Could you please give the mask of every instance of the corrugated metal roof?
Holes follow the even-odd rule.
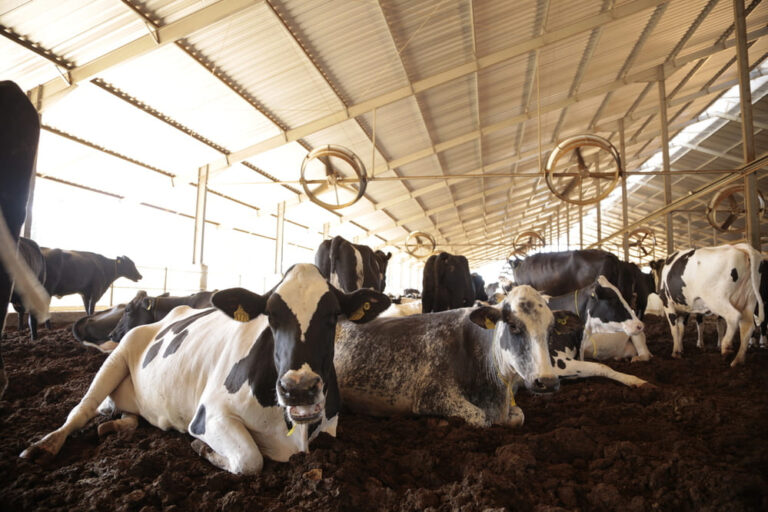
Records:
[[[310,229],[304,243],[313,243],[328,223],[331,233],[400,246],[410,229],[432,232],[443,249],[467,253],[473,263],[507,256],[514,235],[526,229],[549,229],[567,206],[550,192],[541,176],[511,176],[515,174],[537,174],[556,140],[595,131],[619,145],[618,120],[624,121],[628,171],[634,172],[660,149],[658,64],[673,62],[665,81],[671,136],[685,129],[736,80],[735,49],[713,48],[720,38],[733,39],[733,14],[730,2],[626,0],[526,0],[521,2],[456,0],[362,2],[357,0],[262,1],[238,6],[236,13],[180,36],[178,43],[123,58],[113,50],[150,33],[154,25],[163,27],[233,1],[35,1],[1,4],[0,77],[17,81],[28,91],[45,82],[63,83],[66,67],[81,66],[104,56],[102,70],[77,80],[77,88],[55,103],[44,102],[43,122],[65,135],[44,132],[39,172],[63,180],[152,203],[167,201],[171,210],[191,212],[198,167],[213,163],[210,215],[217,223],[239,227],[244,223],[268,230],[278,202],[287,201],[287,218]],[[359,155],[371,178],[362,202],[331,213],[300,197],[299,170],[308,150],[328,144],[343,145]],[[740,154],[740,127],[727,118],[696,139],[674,143],[674,170],[735,168]],[[662,176],[646,176],[631,192],[630,222],[660,207],[664,202]],[[747,19],[747,30],[761,33],[748,52],[754,66],[768,55],[768,7],[756,1]],[[673,178],[673,199],[714,180],[718,175],[682,174]],[[692,241],[701,245],[712,240],[700,200],[693,204]],[[602,235],[621,227],[620,202],[604,201]],[[585,241],[597,240],[593,205],[582,209],[587,220]],[[687,214],[676,213],[675,235],[687,239]],[[768,148],[765,124],[756,126],[758,155]],[[653,220],[660,252],[665,239],[659,220]],[[755,120],[766,118],[766,99],[755,106]],[[140,164],[178,175],[184,186]],[[486,175],[446,180],[440,176],[467,173]],[[221,170],[224,155],[228,153],[237,164]],[[116,159],[92,144],[139,162]],[[569,206],[573,236],[577,207]],[[323,164],[315,161],[312,172],[324,173]],[[760,172],[760,187],[766,189],[765,171]],[[337,165],[337,171],[349,178],[350,171]],[[597,18],[611,8],[613,16]],[[695,61],[687,56],[703,51]]]

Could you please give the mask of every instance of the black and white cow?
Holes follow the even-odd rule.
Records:
[[[322,275],[328,279],[332,284],[341,290],[349,292],[362,288],[372,288],[378,291],[384,291],[386,284],[386,269],[392,253],[385,253],[379,250],[373,251],[370,247],[351,243],[339,235],[332,239],[322,241],[315,254],[315,263]]]
[[[20,230],[26,216],[26,207],[38,144],[40,129],[38,113],[25,94],[13,81],[0,81],[0,147],[0,333],[3,329],[7,310],[13,288],[20,294],[26,309],[42,320],[47,319],[49,298],[22,258],[18,257],[16,250]],[[0,354],[0,399],[7,388],[7,378],[2,358]]]
[[[46,275],[46,269],[45,260],[37,243],[28,238],[20,237],[18,243],[18,251],[19,257],[23,258],[30,270],[36,275],[37,279],[40,283],[44,283]],[[22,331],[24,327],[24,318],[26,310],[20,295],[14,292],[11,298],[11,302],[18,316],[18,330]],[[30,329],[30,336],[32,340],[38,339],[38,334],[37,330],[38,322],[34,315],[30,314],[28,321]]]
[[[110,339],[110,334],[117,325],[125,312],[126,304],[118,304],[112,308],[94,313],[93,315],[84,316],[78,319],[72,326],[72,333],[75,339],[85,345],[93,347],[105,352],[110,352],[116,347],[116,343]]]
[[[624,332],[631,341],[635,351],[632,361],[648,361],[652,356],[647,346],[643,325],[616,286],[609,282],[604,276],[600,275],[594,283],[577,291],[556,297],[549,298],[548,303],[550,308],[554,310],[567,310],[577,315],[584,324],[584,330],[582,344],[580,352],[582,358],[588,352],[588,348],[595,350],[593,335],[599,333],[607,333]]]
[[[60,297],[72,294],[79,294],[83,301],[87,315],[93,315],[96,303],[115,280],[121,277],[125,277],[135,282],[143,279],[132,260],[126,256],[122,256],[112,259],[92,252],[82,251],[74,251],[42,247],[42,251],[46,262],[46,280],[44,284],[46,289],[50,295]]]
[[[613,371],[603,364],[577,360],[582,324],[571,322],[570,332],[563,332],[563,346],[571,346],[572,354],[559,356],[548,347],[550,335],[561,326],[541,295],[528,285],[512,289],[499,307],[465,308],[402,318],[379,318],[363,326],[341,321],[337,330],[335,364],[344,406],[356,412],[381,416],[401,414],[456,416],[475,426],[488,426],[492,424],[521,425],[524,417],[514,400],[514,392],[521,384],[534,393],[550,393],[559,389],[559,378],[605,376],[635,387],[646,384],[643,380]],[[557,312],[557,319],[567,315],[576,316],[566,312]]]
[[[329,284],[314,265],[298,264],[289,269],[280,284],[262,296],[240,288],[219,291],[211,299],[216,308],[197,310],[184,306],[177,307],[162,321],[132,329],[102,365],[82,400],[71,412],[63,425],[23,451],[21,457],[38,459],[57,455],[69,434],[82,427],[99,412],[121,411],[123,418],[99,425],[99,433],[136,428],[138,414],[157,427],[189,433],[196,438],[191,447],[215,466],[237,474],[259,474],[265,457],[284,462],[293,454],[308,450],[309,443],[322,431],[335,435],[340,400],[333,363],[336,320],[343,315],[356,323],[371,320],[390,304],[387,296],[366,288],[347,295]]]
[[[203,291],[187,296],[169,296],[149,297],[146,292],[142,290],[126,305],[124,313],[115,327],[109,334],[109,339],[118,344],[129,330],[138,326],[156,322],[162,319],[176,307],[184,305],[197,310],[211,306],[212,291]]]
[[[464,256],[442,252],[428,258],[423,269],[422,296],[423,312],[438,312],[463,307],[468,307],[474,304],[475,292],[470,273],[468,261]]]
[[[724,318],[727,326],[720,350],[723,355],[733,350],[732,346],[734,335],[740,331],[740,347],[730,366],[744,364],[747,345],[756,324],[760,325],[765,318],[764,305],[760,295],[761,267],[765,270],[760,253],[748,244],[740,244],[676,251],[666,259],[661,272],[660,295],[673,337],[673,357],[681,358],[683,350],[682,338],[685,314],[715,314]]]

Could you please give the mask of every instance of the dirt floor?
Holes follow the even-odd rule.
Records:
[[[684,360],[672,360],[669,330],[659,317],[648,317],[649,345],[655,356],[650,363],[612,363],[613,368],[640,376],[658,386],[654,390],[633,390],[602,378],[568,383],[552,396],[538,397],[522,392],[517,400],[527,416],[524,428],[471,428],[458,419],[424,418],[381,419],[347,414],[341,417],[338,438],[324,435],[313,443],[311,453],[295,455],[287,464],[267,461],[261,476],[237,477],[215,468],[192,452],[189,435],[162,431],[142,421],[136,432],[98,439],[94,422],[69,439],[53,462],[39,466],[17,457],[29,442],[60,425],[87,387],[105,355],[76,343],[67,328],[42,332],[43,338],[35,343],[11,330],[1,345],[11,381],[4,400],[0,401],[0,510],[134,511],[241,510],[288,511],[363,510],[410,511],[615,510],[638,511],[665,510],[768,510],[768,350],[750,349],[745,367],[731,369],[714,348],[714,323],[706,323],[708,348],[702,352],[695,348],[695,327],[687,330]]]

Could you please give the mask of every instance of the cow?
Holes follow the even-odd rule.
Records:
[[[211,306],[211,297],[216,292],[208,291],[203,291],[187,296],[171,296],[149,297],[146,292],[142,290],[126,305],[124,313],[115,327],[109,334],[109,338],[115,343],[119,343],[128,331],[137,326],[156,322],[164,318],[175,307],[184,305],[196,309],[202,309]]]
[[[440,252],[439,254],[430,256],[427,260],[423,272],[422,302],[424,313],[445,311],[445,310],[472,306],[475,299],[475,293],[471,278],[467,259],[463,256]]]
[[[110,352],[118,345],[110,339],[110,334],[117,325],[125,312],[126,304],[119,304],[109,309],[97,312],[92,315],[81,317],[73,324],[71,330],[75,339],[84,345],[96,348],[105,353]]]
[[[486,302],[490,299],[485,290],[485,284],[483,278],[477,273],[471,273],[470,277],[472,282],[475,293],[475,300],[486,301]]]
[[[125,277],[135,282],[141,280],[142,276],[131,259],[124,255],[113,259],[92,252],[67,250],[42,247],[42,252],[45,258],[47,273],[44,285],[50,295],[60,297],[76,293],[81,295],[87,315],[93,315],[96,303],[115,280],[121,277]]]
[[[593,358],[596,345],[592,345],[594,333],[602,333],[623,332],[631,339],[635,352],[632,361],[648,361],[652,356],[647,347],[643,324],[621,294],[617,287],[610,283],[605,276],[600,275],[592,284],[573,292],[556,297],[549,298],[548,303],[549,307],[554,310],[567,310],[577,315],[584,324],[584,329],[582,345],[580,352],[582,359],[587,351],[587,347],[591,345],[593,349]]]
[[[610,282],[617,286],[623,296],[633,305],[638,318],[642,319],[649,295],[653,290],[650,275],[644,273],[634,264],[620,261],[614,254],[595,249],[533,254],[523,260],[510,260],[517,284],[529,284],[543,293],[553,296],[563,295],[589,285],[600,275],[604,275]]]
[[[41,283],[45,282],[46,272],[45,260],[37,243],[28,238],[20,237],[18,243],[18,251],[19,257],[23,258],[30,270],[36,275],[37,280]],[[24,327],[24,317],[26,310],[20,295],[14,292],[11,298],[11,302],[18,317],[18,330],[22,331]],[[30,329],[30,336],[32,340],[38,339],[38,334],[37,330],[38,322],[34,315],[30,314],[28,321]]]
[[[2,332],[11,295],[14,288],[24,302],[25,309],[42,321],[47,319],[49,298],[23,260],[17,256],[16,249],[20,231],[26,216],[26,208],[40,133],[40,123],[37,111],[16,83],[9,81],[0,81],[0,111],[2,115],[0,122],[0,332]],[[4,394],[8,383],[3,360],[0,354],[0,399]]]
[[[412,301],[399,303],[392,302],[390,306],[378,316],[383,317],[398,317],[416,315],[422,313],[422,302],[419,298]]]
[[[514,401],[514,392],[521,384],[534,393],[551,393],[559,389],[559,379],[597,375],[616,379],[629,386],[640,386],[647,383],[641,379],[614,371],[603,364],[575,359],[573,354],[555,358],[548,345],[551,333],[561,324],[556,321],[573,314],[565,312],[552,313],[541,295],[531,287],[523,285],[512,289],[499,307],[464,308],[401,318],[379,318],[365,325],[340,322],[337,331],[334,363],[344,406],[355,412],[380,416],[401,414],[420,415],[457,416],[473,426],[484,427],[494,424],[517,426],[523,424],[524,414]],[[574,350],[581,344],[580,322],[571,320],[572,332],[562,332]]]
[[[761,275],[766,270],[760,253],[748,244],[738,244],[677,251],[668,256],[661,271],[660,295],[673,338],[673,348],[672,357],[681,358],[683,350],[682,337],[685,316],[691,314],[715,314],[724,318],[727,326],[720,350],[723,355],[732,351],[733,337],[738,330],[741,335],[738,353],[731,363],[731,367],[744,363],[747,346],[756,322],[759,326],[765,318],[764,305],[760,292]]]
[[[392,255],[379,250],[373,251],[370,247],[351,243],[339,235],[332,239],[322,241],[315,254],[315,264],[323,275],[336,287],[346,292],[350,292],[362,288],[372,288],[383,293],[386,286],[386,270],[388,262]]]
[[[120,411],[124,417],[100,424],[99,434],[135,429],[139,415],[156,427],[191,433],[193,450],[217,467],[235,474],[257,474],[262,470],[264,457],[283,462],[295,453],[308,451],[309,443],[322,431],[335,436],[340,402],[334,365],[334,335],[338,318],[342,315],[354,322],[368,322],[389,305],[387,296],[366,288],[347,294],[330,285],[313,264],[296,264],[287,271],[281,282],[263,296],[238,288],[219,291],[212,296],[213,309],[196,310],[184,305],[176,308],[160,322],[133,328],[104,362],[80,403],[70,412],[64,424],[23,451],[19,456],[38,461],[57,455],[69,434],[83,426],[99,412]]]

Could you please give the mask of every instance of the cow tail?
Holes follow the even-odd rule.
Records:
[[[768,271],[767,265],[763,265],[763,261],[761,253],[747,244],[745,244],[748,248],[748,252],[751,271],[751,282],[756,298],[758,311],[757,312],[757,318],[756,322],[758,326],[762,323],[765,318],[765,306],[760,292],[761,268],[762,266],[764,271]]]
[[[0,261],[23,302],[25,308],[40,322],[50,319],[49,308],[50,297],[24,260],[17,255],[16,250],[17,246],[8,228],[4,217],[0,210]]]

